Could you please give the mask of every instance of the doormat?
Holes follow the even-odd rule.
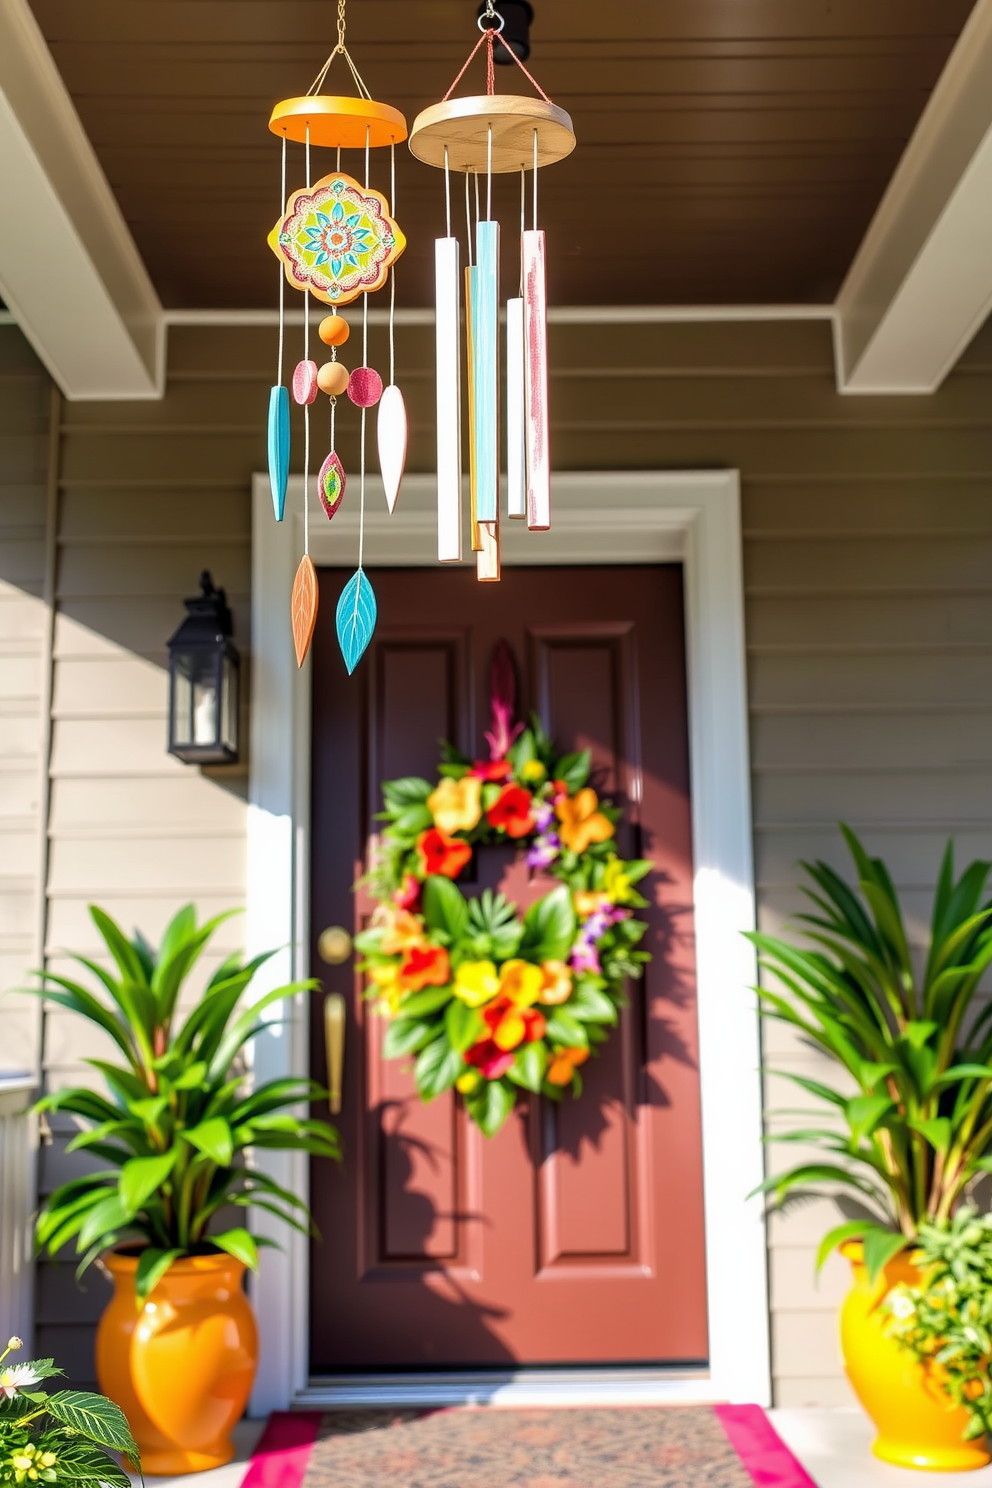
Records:
[[[666,1488],[817,1488],[815,1483],[780,1439],[760,1406],[533,1408],[460,1407],[434,1410],[360,1409],[275,1414],[269,1419],[241,1488],[455,1488]]]

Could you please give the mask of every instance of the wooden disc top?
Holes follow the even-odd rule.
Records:
[[[484,95],[454,99],[431,106],[417,116],[410,131],[409,148],[418,159],[438,168],[444,168],[446,146],[449,169],[485,173],[488,166],[491,128],[492,173],[509,173],[534,167],[534,137],[537,133],[537,163],[540,168],[565,158],[575,147],[576,142],[570,117],[563,109],[543,100],[514,95]]]
[[[276,104],[269,121],[269,128],[274,133],[300,143],[306,143],[308,126],[310,145],[328,147],[365,148],[367,142],[373,148],[401,142],[407,138],[407,124],[403,114],[390,106],[360,97],[317,95],[286,99]]]

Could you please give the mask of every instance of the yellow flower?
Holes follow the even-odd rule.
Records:
[[[546,767],[537,759],[532,759],[525,762],[518,773],[523,781],[530,783],[539,783],[546,778]]]
[[[389,955],[400,954],[410,948],[422,945],[424,938],[422,925],[419,919],[406,910],[386,910],[383,920],[384,927],[381,945],[382,952]]]
[[[624,865],[619,858],[612,856],[607,863],[604,878],[604,891],[612,903],[622,903],[631,890],[632,884],[624,870]]]
[[[392,1016],[397,1013],[404,991],[400,979],[400,964],[372,966],[367,972],[377,994]]]
[[[459,1076],[456,1082],[456,1087],[461,1093],[466,1094],[470,1093],[475,1090],[479,1083],[481,1078],[478,1072],[474,1070],[468,1070]]]
[[[516,1007],[529,1007],[538,1000],[543,982],[541,967],[520,959],[512,959],[503,964],[500,974],[500,992]]]
[[[459,831],[471,831],[479,822],[482,812],[481,798],[482,782],[479,777],[467,775],[458,780],[445,778],[428,798],[427,805],[438,828],[449,835]]]
[[[493,999],[499,992],[500,984],[495,965],[491,960],[485,960],[474,962],[465,962],[457,969],[454,985],[454,994],[470,1007],[479,1007]]]
[[[567,847],[577,853],[584,853],[591,844],[610,840],[616,829],[606,816],[598,810],[598,796],[591,787],[585,787],[573,796],[559,799],[556,810],[560,823],[559,835]]]
[[[546,1005],[557,1005],[565,1002],[572,993],[572,973],[567,964],[561,961],[551,960],[543,963],[541,967],[542,983],[538,1001]]]
[[[581,919],[585,919],[600,910],[608,906],[611,902],[606,894],[590,891],[578,891],[573,896],[573,904],[576,912]]]

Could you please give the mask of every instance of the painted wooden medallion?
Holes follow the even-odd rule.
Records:
[[[300,561],[293,585],[291,601],[291,615],[294,644],[298,667],[302,667],[311,643],[318,610],[318,585],[316,571],[309,554],[305,554]]]
[[[405,236],[389,213],[387,200],[382,194],[337,171],[309,187],[291,193],[284,216],[276,223],[268,237],[269,247],[283,263],[288,281],[302,291],[310,290],[320,301],[337,306],[350,302],[363,293],[377,290],[385,283],[390,266],[402,253],[406,245]]]
[[[404,399],[400,388],[393,383],[384,389],[379,405],[377,419],[377,441],[380,467],[389,513],[394,511],[405,467],[408,438],[408,422]]]
[[[382,378],[374,368],[363,366],[355,369],[350,375],[346,391],[350,400],[359,408],[368,408],[374,406],[382,396],[383,388]]]
[[[299,405],[310,405],[315,401],[318,390],[318,371],[317,364],[311,360],[301,360],[297,365],[293,373],[292,388],[294,401]]]
[[[339,457],[335,451],[331,451],[323,462],[318,475],[318,495],[328,520],[333,518],[343,498],[346,484],[346,475]]]

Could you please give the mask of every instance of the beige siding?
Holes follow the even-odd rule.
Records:
[[[842,865],[835,822],[849,820],[890,861],[920,935],[942,842],[953,831],[962,857],[992,852],[992,334],[985,330],[934,398],[840,398],[834,390],[829,330],[825,324],[557,327],[552,336],[554,453],[558,469],[733,466],[742,472],[756,861],[761,923],[776,928],[797,906],[796,861],[816,854]],[[173,908],[193,896],[205,912],[241,901],[244,889],[245,767],[200,773],[165,755],[164,644],[203,565],[229,588],[242,652],[248,652],[249,476],[264,465],[263,428],[275,339],[269,331],[186,329],[171,332],[169,389],[162,403],[70,405],[63,410],[52,765],[48,954],[95,946],[85,907],[91,896],[154,937]],[[771,1278],[776,1391],[782,1404],[830,1403],[848,1398],[835,1351],[835,1307],[846,1280],[839,1260],[814,1284],[812,1253],[833,1211],[818,1204],[772,1223]],[[40,1306],[48,1337],[85,1377],[101,1284],[80,1296],[59,1267],[41,1269]],[[411,469],[431,468],[431,332],[417,328],[398,336],[398,368],[411,411]],[[37,739],[29,709],[5,701],[28,684],[29,647],[0,683],[0,760]],[[55,1013],[46,1028],[46,1069],[51,1082],[74,1078],[87,1049],[77,1030]],[[815,1062],[780,1031],[769,1029],[765,1056],[773,1069],[810,1069]],[[11,802],[12,839],[32,814],[17,810],[17,771],[0,768],[0,789]],[[344,418],[339,446],[348,469],[356,465],[354,421]],[[796,1104],[785,1081],[769,1079],[769,1107]],[[47,1154],[45,1182],[66,1171],[61,1142]],[[376,330],[369,360],[384,361],[385,333]],[[20,554],[27,591],[38,581],[29,556]],[[0,895],[0,935],[17,922]]]
[[[36,1000],[17,994],[40,959],[45,797],[46,710],[50,678],[50,607],[46,604],[47,536],[50,443],[49,432],[53,401],[48,377],[16,327],[0,325],[0,999],[0,1068],[35,1069],[40,1056],[41,1010]]]

